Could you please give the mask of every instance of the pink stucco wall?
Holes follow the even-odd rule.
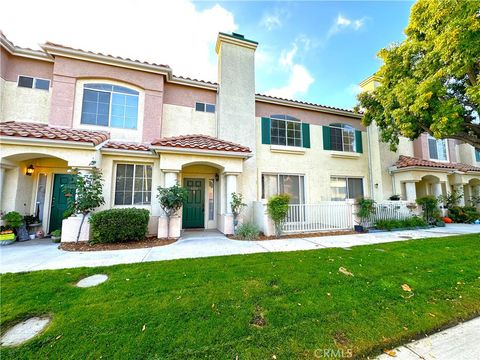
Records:
[[[365,127],[361,123],[360,119],[355,119],[344,116],[326,113],[280,105],[260,102],[256,101],[256,117],[268,117],[275,114],[280,114],[289,115],[299,119],[304,122],[316,125],[328,125],[334,123],[341,123],[348,124],[360,130],[365,131]]]
[[[430,160],[430,157],[428,143],[428,134],[424,133],[420,137],[413,141],[414,152],[414,156],[421,159]],[[453,139],[447,139],[447,143],[449,162],[456,162],[458,161],[456,153],[456,147],[457,141]]]
[[[71,127],[73,124],[74,102],[75,96],[75,85],[77,80],[90,78],[114,80],[137,86],[145,91],[145,102],[143,132],[142,141],[150,141],[160,136],[163,104],[164,76],[140,71],[68,58],[57,56],[55,60],[51,111],[49,123],[53,125]]]
[[[175,84],[167,83],[165,84],[164,99],[164,103],[167,104],[183,106],[190,107],[194,107],[196,102],[203,102],[212,104],[216,104],[216,91],[212,90],[197,88]]]
[[[16,82],[19,75],[35,77],[52,80],[53,68],[53,63],[46,61],[37,60],[28,58],[10,55],[4,48],[1,48],[1,65],[0,72],[1,76],[4,80]]]

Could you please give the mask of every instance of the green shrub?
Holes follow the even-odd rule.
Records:
[[[428,224],[433,224],[438,220],[440,216],[440,212],[438,208],[438,200],[436,197],[432,196],[427,196],[419,198],[416,201],[418,205],[422,206],[423,213],[423,217]]]
[[[360,221],[359,220],[359,225],[366,227],[372,215],[375,214],[376,209],[375,206],[375,201],[372,199],[361,198],[357,200],[358,210],[356,214],[358,217]]]
[[[468,206],[462,207],[458,206],[454,206],[450,208],[449,209],[449,217],[454,221],[452,222],[461,223],[471,223],[478,219],[480,219],[480,214],[476,209],[475,207]]]
[[[279,195],[275,195],[271,197],[268,201],[267,206],[267,212],[270,217],[275,225],[275,231],[277,238],[281,235],[284,222],[288,213],[288,207],[290,199],[290,195],[286,194],[281,194]]]
[[[12,230],[16,230],[21,227],[24,221],[24,217],[19,213],[15,211],[11,211],[6,214],[2,217],[2,220],[4,220],[6,224],[5,228]]]
[[[149,211],[144,209],[130,208],[123,208],[121,209],[111,209],[102,211],[92,214],[89,221],[90,221],[92,229],[92,243],[111,243],[133,241],[139,241],[145,239],[147,232],[149,217]]]
[[[375,226],[377,229],[390,231],[394,229],[414,228],[419,227],[424,227],[428,225],[425,220],[417,216],[413,216],[405,219],[392,219],[378,220],[375,222]]]
[[[253,240],[258,239],[260,231],[257,225],[253,223],[245,223],[239,225],[236,230],[236,234],[240,239],[245,240]]]

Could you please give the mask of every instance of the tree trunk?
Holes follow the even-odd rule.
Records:
[[[170,237],[170,216],[168,213],[167,218],[167,239],[171,238]]]
[[[76,242],[78,243],[80,236],[84,221],[87,214],[85,213],[83,213],[83,214],[80,226],[78,231],[77,236]]]

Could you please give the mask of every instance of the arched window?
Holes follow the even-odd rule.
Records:
[[[271,133],[271,144],[278,145],[294,146],[301,147],[302,145],[302,128],[301,121],[298,119],[288,115],[280,115],[276,114],[270,116],[271,121],[271,125],[270,129]]]
[[[81,119],[81,124],[85,124],[130,129],[136,129],[138,116],[138,99],[139,95],[138,91],[133,90],[126,87],[103,83],[88,83],[84,85]]]
[[[342,124],[336,123],[329,125],[330,131],[330,142],[331,150],[350,152],[356,152],[356,143],[355,128],[347,124]]]

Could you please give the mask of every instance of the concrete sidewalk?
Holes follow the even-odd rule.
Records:
[[[395,349],[396,355],[395,357],[384,354],[378,357],[377,360],[390,360],[392,359],[401,360],[471,360],[480,359],[480,317],[469,321],[414,342],[408,344]]]
[[[0,247],[0,273],[83,267],[91,267],[143,262],[230,255],[319,249],[337,247],[346,248],[364,245],[433,237],[439,237],[473,233],[480,233],[480,225],[450,224],[443,228],[360,234],[260,241],[243,241],[231,240],[219,233],[186,233],[184,237],[172,244],[160,247],[138,249],[82,252],[69,252],[58,249],[58,244],[54,244],[48,239],[28,241]]]

